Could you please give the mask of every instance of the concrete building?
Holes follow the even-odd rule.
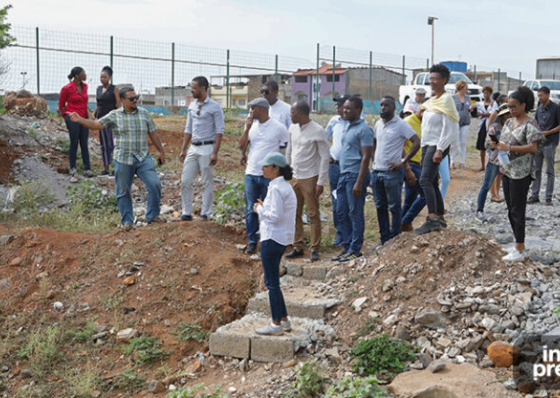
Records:
[[[468,71],[466,74],[472,81],[479,85],[483,87],[488,86],[492,87],[493,91],[502,93],[507,94],[509,90],[514,90],[524,82],[517,78],[508,76],[507,72],[481,71],[477,71],[475,77],[474,71]]]
[[[536,64],[536,71],[535,78],[538,79],[556,80],[560,80],[560,57],[549,57],[537,59]]]
[[[218,102],[225,108],[245,108],[250,101],[261,96],[260,91],[264,83],[270,80],[275,80],[275,74],[256,74],[252,75],[229,75],[229,85],[230,89],[229,96],[229,104],[226,104],[227,96],[226,85],[227,77],[222,75],[218,76],[211,76],[211,97]],[[292,101],[292,83],[291,75],[283,74],[278,74],[279,96],[280,99],[288,103]]]
[[[193,98],[190,86],[175,86],[174,91],[174,103],[172,103],[172,88],[168,86],[169,87],[156,87],[154,101],[156,106],[169,106],[188,107]]]

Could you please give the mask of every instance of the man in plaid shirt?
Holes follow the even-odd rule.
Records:
[[[161,183],[155,169],[155,164],[148,152],[148,142],[146,136],[149,135],[152,142],[160,154],[158,160],[160,164],[165,164],[165,154],[155,125],[147,110],[137,107],[138,97],[132,87],[123,87],[119,93],[123,106],[111,112],[99,120],[91,120],[80,117],[76,112],[69,115],[72,121],[79,123],[87,128],[98,130],[109,128],[113,130],[115,147],[114,152],[114,162],[116,182],[116,196],[122,224],[125,230],[132,230],[134,220],[131,193],[132,180],[135,174],[143,181],[148,192],[148,203],[146,217],[147,223],[158,222],[166,222],[160,218]]]

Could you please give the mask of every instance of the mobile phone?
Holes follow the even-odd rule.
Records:
[[[158,158],[157,161],[158,166],[162,167],[160,166],[162,166],[162,162],[160,158]]]
[[[495,143],[498,144],[499,142],[499,138],[495,135],[491,134],[490,136],[489,134],[490,139]]]

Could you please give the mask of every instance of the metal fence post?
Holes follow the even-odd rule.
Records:
[[[40,95],[40,65],[39,36],[39,29],[40,28],[36,27],[36,66],[37,72],[36,70],[37,91],[37,95]]]
[[[315,110],[318,111],[320,110],[319,103],[319,82],[320,76],[319,72],[320,64],[320,45],[321,44],[317,43],[317,55],[316,76],[316,83],[314,88],[315,94]]]
[[[226,108],[229,108],[230,100],[229,76],[230,72],[230,51],[228,48],[227,52],[227,56],[226,73]]]
[[[113,36],[110,36],[110,66],[113,70],[113,63],[114,45],[114,40]],[[113,77],[111,74],[111,85],[113,82]]]
[[[500,89],[501,73],[500,67],[498,70],[498,81],[497,90],[499,93]]]
[[[174,103],[175,95],[175,81],[174,77],[175,73],[175,44],[173,41],[172,43],[171,65],[171,105],[175,107],[175,101]]]
[[[333,46],[333,61],[332,70],[333,70],[332,77],[332,97],[335,98],[335,76],[336,66],[335,64],[336,60],[336,48],[337,47]]]
[[[428,72],[430,67],[430,62],[429,57],[426,61],[426,72]]]
[[[373,55],[372,51],[370,51],[369,56],[369,99],[372,104],[373,104],[372,91],[372,85],[373,75],[372,77],[373,69]]]
[[[405,55],[403,55],[402,58],[402,73],[401,84],[404,85],[406,84],[405,79]]]
[[[275,80],[278,84],[278,55],[275,55]]]
[[[474,79],[473,79],[475,82],[476,84],[477,80],[477,67],[478,66],[474,65]]]
[[[522,73],[520,70],[519,75],[519,85],[523,84],[522,83]]]

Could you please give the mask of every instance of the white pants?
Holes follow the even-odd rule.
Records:
[[[460,126],[459,131],[458,141],[459,149],[459,164],[465,164],[466,153],[467,137],[469,130],[470,125]],[[457,144],[453,144],[451,147],[451,153],[450,155],[451,163],[454,164],[456,159],[457,153]]]
[[[203,188],[203,202],[201,214],[209,217],[212,213],[213,195],[213,179],[214,167],[210,165],[210,157],[214,149],[214,145],[205,145],[197,146],[191,145],[186,156],[183,166],[181,185],[182,207],[182,215],[192,215],[192,194],[194,183],[199,172],[201,173],[201,177]]]

